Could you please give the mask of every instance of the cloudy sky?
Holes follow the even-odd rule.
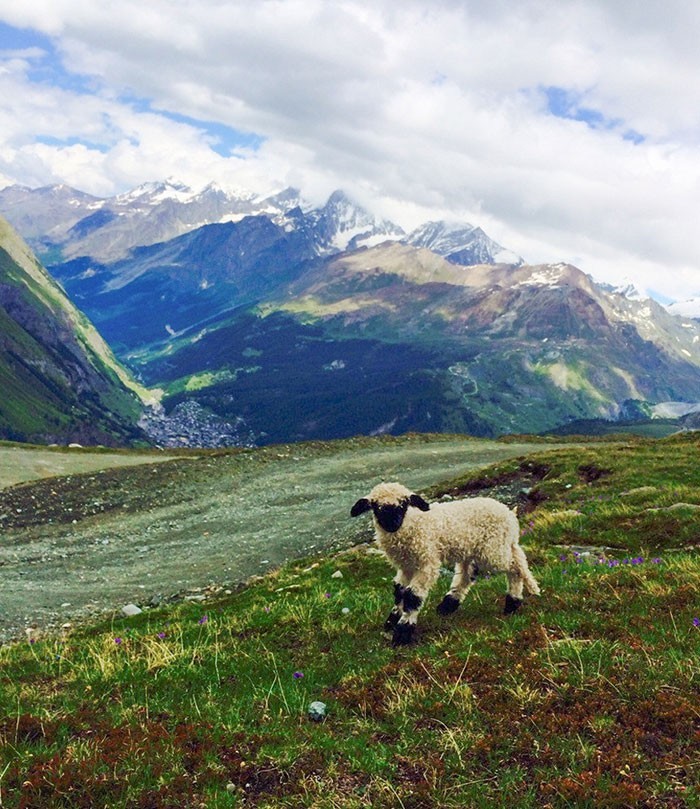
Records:
[[[685,0],[274,0],[0,0],[0,187],[14,183],[37,186],[60,182],[106,197],[145,182],[173,176],[196,188],[213,181],[263,192],[294,184],[316,203],[341,186],[363,204],[409,229],[430,218],[457,218],[481,225],[493,238],[531,261],[570,261],[598,279],[618,284],[628,280],[664,302],[700,295],[700,2]]]

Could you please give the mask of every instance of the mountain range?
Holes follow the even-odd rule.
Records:
[[[102,200],[61,186],[38,189],[14,187],[0,191],[0,207],[32,245],[75,304],[89,316],[119,358],[144,385],[164,390],[163,410],[141,423],[153,431],[155,422],[185,412],[208,413],[222,431],[246,436],[244,444],[414,430],[467,432],[479,435],[546,431],[575,420],[647,414],[658,402],[700,402],[700,321],[672,314],[651,300],[598,284],[571,264],[530,265],[469,223],[428,222],[408,235],[393,223],[378,219],[337,190],[321,207],[310,206],[294,188],[266,198],[209,186],[199,192],[170,182],[147,185],[121,196]]]

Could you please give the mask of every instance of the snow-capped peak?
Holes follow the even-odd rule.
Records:
[[[319,235],[318,247],[321,252],[354,249],[363,246],[369,247],[388,240],[397,241],[405,235],[404,231],[392,222],[377,219],[371,214],[353,201],[342,190],[336,190],[329,198],[325,206],[309,214],[314,221],[315,227]]]
[[[620,284],[610,284],[602,282],[597,282],[598,286],[607,292],[620,296],[629,300],[641,302],[647,300],[648,296],[643,294],[635,285],[631,280],[626,279]]]
[[[120,205],[129,205],[136,202],[154,205],[169,199],[187,203],[195,194],[189,186],[169,178],[161,182],[148,182],[118,196],[114,200]]]
[[[671,314],[683,317],[700,319],[700,297],[695,297],[682,301],[678,301],[666,306],[666,308]]]
[[[523,263],[523,259],[500,245],[488,237],[481,228],[464,222],[448,221],[428,221],[416,229],[405,239],[408,244],[429,249],[455,263],[467,265],[501,263],[519,265]]]

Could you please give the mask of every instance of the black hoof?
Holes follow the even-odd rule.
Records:
[[[514,598],[508,593],[505,598],[505,604],[503,614],[508,615],[515,613],[519,609],[523,602],[522,599]]]
[[[454,595],[447,594],[437,607],[438,614],[445,616],[453,614],[460,606],[460,601]]]
[[[415,629],[415,625],[406,623],[398,623],[394,629],[392,641],[392,646],[401,646],[410,644],[413,640]]]
[[[384,631],[393,631],[397,624],[401,616],[400,611],[396,610],[397,611],[392,610],[392,612],[388,616],[385,622],[384,627]]]

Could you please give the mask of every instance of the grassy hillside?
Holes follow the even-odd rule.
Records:
[[[395,650],[380,629],[391,602],[391,568],[367,544],[333,557],[295,562],[235,592],[89,627],[0,648],[0,804],[4,807],[298,807],[648,807],[697,807],[700,803],[700,567],[698,437],[689,435],[655,441],[639,440],[555,449],[532,457],[520,456],[422,489],[430,498],[487,492],[520,504],[524,547],[544,592],[507,620],[501,615],[504,581],[495,578],[479,581],[458,613],[445,620],[434,609],[450,579],[442,578],[421,616],[416,644]],[[307,711],[315,699],[327,704],[325,721],[312,722]]]
[[[80,441],[86,443],[132,443],[145,438],[135,425],[148,394],[119,363],[93,326],[70,302],[63,291],[50,277],[6,221],[0,218],[0,390],[0,437],[23,441],[54,442]]]

